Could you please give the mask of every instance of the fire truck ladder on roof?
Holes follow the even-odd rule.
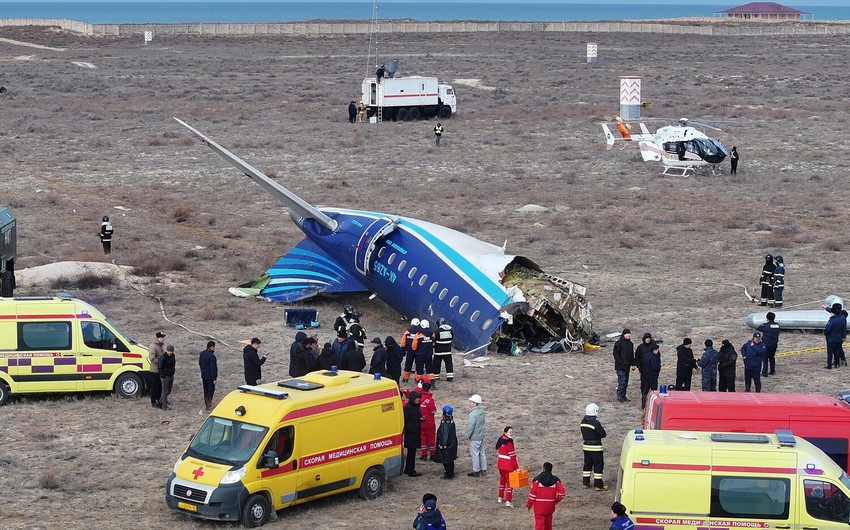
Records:
[[[376,100],[377,106],[377,122],[380,123],[382,122],[383,112],[383,83],[380,81],[378,81],[376,91],[377,95],[376,96],[377,102]]]

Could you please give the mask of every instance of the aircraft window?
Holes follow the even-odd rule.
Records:
[[[455,307],[459,300],[459,296],[455,296],[450,300],[450,304],[449,304],[451,308]]]
[[[438,282],[433,282],[429,290],[429,291],[432,295],[437,289],[439,285]]]
[[[424,286],[427,280],[427,274],[423,274],[418,282],[419,286]]]
[[[469,304],[465,302],[460,306],[459,311],[460,314],[464,314],[468,308],[469,306]]]
[[[378,258],[382,258],[385,253],[387,247],[385,246],[383,246],[379,249],[378,254]]]
[[[406,266],[406,260],[403,260],[399,263],[398,268],[399,272],[403,271]]]
[[[387,263],[390,265],[392,265],[395,260],[396,256],[396,253],[392,253],[389,257]]]
[[[416,268],[415,266],[410,269],[408,276],[409,279],[413,279],[417,271],[417,266]]]
[[[473,312],[470,318],[471,323],[472,322],[475,322],[480,315],[480,311],[477,310]]]
[[[487,319],[482,326],[483,331],[484,330],[486,330],[489,328],[493,321],[492,319]]]
[[[448,291],[449,290],[445,288],[441,290],[438,296],[438,298],[439,300],[443,300],[447,295]]]

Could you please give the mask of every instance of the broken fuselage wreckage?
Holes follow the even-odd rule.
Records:
[[[528,346],[537,346],[550,341],[561,341],[567,350],[578,349],[592,336],[592,308],[585,296],[585,287],[546,273],[528,258],[504,254],[504,249],[440,225],[405,217],[372,212],[313,206],[184,122],[174,118],[208,146],[289,207],[291,218],[307,236],[266,271],[269,278],[258,294],[261,298],[282,303],[292,303],[321,294],[371,292],[406,318],[444,319],[453,327],[456,349],[481,353],[498,338],[505,337]]]

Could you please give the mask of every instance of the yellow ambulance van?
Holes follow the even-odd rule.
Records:
[[[652,430],[645,431],[638,429],[627,434],[622,446],[616,499],[627,507],[636,529],[645,530],[759,528],[810,530],[847,530],[850,523],[850,479],[838,465],[812,444],[788,431],[778,431],[774,434],[720,433]]]
[[[0,298],[0,405],[6,404],[12,394],[99,391],[113,391],[121,397],[138,397],[144,390],[144,377],[150,368],[147,359],[147,350],[128,338],[99,311],[89,304],[64,293],[54,296]]]
[[[166,501],[169,507],[179,512],[205,519],[238,522],[250,527],[260,526],[269,520],[270,512],[349,490],[358,490],[361,497],[374,500],[385,492],[387,478],[400,476],[403,466],[402,450],[403,412],[397,383],[391,380],[350,371],[316,371],[302,377],[256,386],[244,385],[227,395],[211,413],[176,463],[166,482]]]

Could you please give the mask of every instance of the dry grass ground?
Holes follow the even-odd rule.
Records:
[[[447,122],[443,148],[434,148],[430,122],[349,125],[345,109],[366,74],[367,36],[280,38],[158,38],[147,48],[139,40],[82,38],[47,30],[1,28],[2,37],[67,49],[63,51],[23,48],[0,42],[1,81],[10,91],[0,96],[0,202],[19,215],[19,268],[70,259],[103,260],[96,235],[101,215],[110,214],[116,229],[113,258],[144,273],[138,290],[119,284],[75,292],[98,306],[130,335],[147,344],[160,328],[179,352],[173,412],[152,411],[146,399],[126,402],[108,395],[22,399],[1,409],[0,488],[5,493],[0,512],[3,528],[220,528],[167,511],[163,498],[165,477],[203,417],[196,355],[209,335],[221,339],[219,396],[242,382],[238,340],[260,335],[270,358],[263,371],[272,377],[285,375],[292,332],[282,326],[283,307],[230,297],[225,288],[256,276],[302,237],[281,206],[186,133],[170,117],[183,118],[311,202],[400,213],[454,227],[537,260],[545,269],[588,285],[599,333],[627,327],[667,339],[661,352],[668,364],[681,337],[724,339],[742,345],[749,333],[741,318],[753,309],[735,284],[754,285],[765,252],[782,253],[788,266],[786,297],[790,305],[846,293],[847,220],[848,98],[844,82],[850,57],[844,37],[714,38],[672,35],[532,33],[386,35],[381,44],[386,57],[401,57],[401,73],[478,81],[456,85],[460,115]],[[495,359],[488,368],[460,369],[457,382],[439,387],[436,401],[463,409],[466,396],[480,392],[486,401],[491,467],[497,433],[508,423],[515,427],[520,462],[534,470],[550,459],[569,490],[556,518],[556,527],[579,530],[605,527],[614,491],[599,495],[581,490],[578,422],[588,401],[597,401],[608,432],[606,479],[613,487],[621,437],[640,423],[639,405],[615,403],[610,347],[595,353]],[[434,491],[453,529],[532,528],[531,515],[496,505],[496,478],[439,481],[438,464],[427,464],[423,478],[393,480],[388,495],[370,504],[347,495],[281,512],[271,528],[408,528],[423,492]],[[660,167],[639,162],[636,150],[605,151],[598,122],[618,112],[618,76],[641,74],[651,116],[732,119],[717,136],[742,153],[738,176],[659,177]],[[765,381],[767,391],[834,391],[846,386],[846,373],[821,371],[823,353],[781,357],[777,376]],[[371,335],[398,334],[400,318],[379,302],[353,296]],[[786,333],[779,351],[822,345],[818,335]],[[323,342],[342,298],[306,304],[320,308]],[[600,63],[588,67],[583,61],[586,41],[600,43]],[[549,213],[519,214],[513,210],[530,202],[547,206]],[[156,297],[162,298],[167,317],[205,335],[194,335],[163,320]],[[49,285],[23,287],[19,294],[45,294]],[[462,454],[457,467],[466,471],[470,459]]]

